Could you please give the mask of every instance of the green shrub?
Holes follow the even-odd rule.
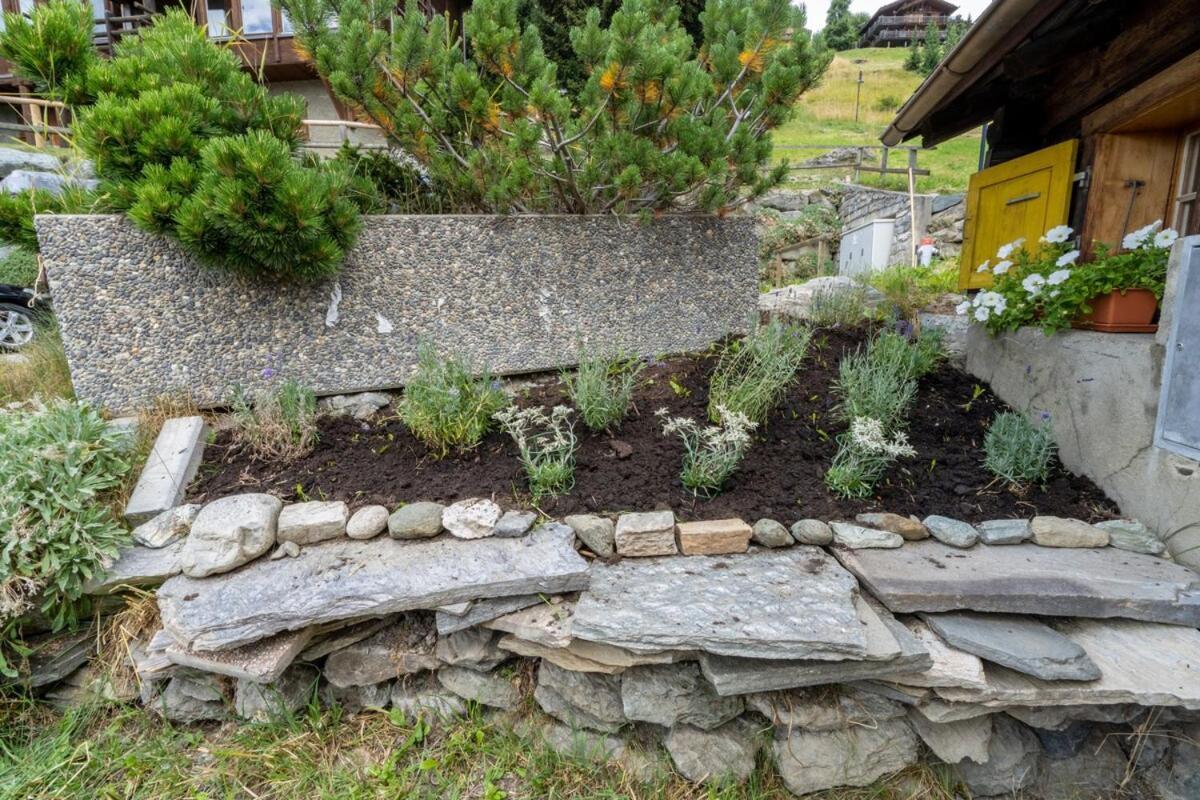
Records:
[[[709,421],[720,422],[723,407],[729,412],[743,415],[756,424],[764,424],[769,413],[782,399],[805,357],[811,337],[811,329],[789,325],[774,319],[764,325],[757,325],[749,335],[726,345],[710,378],[708,406]]]
[[[548,56],[538,28],[522,24],[518,0],[476,0],[464,16],[461,40],[444,15],[425,16],[415,0],[397,17],[394,4],[352,0],[282,0],[301,45],[340,100],[381,126],[391,141],[423,164],[433,183],[447,188],[464,210],[502,213],[528,211],[587,213],[716,210],[738,204],[784,179],[787,165],[767,169],[771,156],[770,131],[789,119],[800,95],[818,82],[832,56],[813,46],[801,11],[786,0],[712,0],[701,15],[703,39],[695,44],[680,24],[679,5],[668,0],[626,0],[603,27],[600,8],[587,10],[583,23],[567,33],[584,81],[579,89]]]
[[[452,448],[467,449],[474,447],[488,431],[494,414],[506,405],[506,399],[497,382],[487,373],[476,378],[465,363],[456,356],[442,357],[430,343],[424,342],[418,346],[418,365],[415,373],[405,386],[405,392],[399,404],[399,415],[408,428],[440,457],[445,456]]]
[[[859,285],[853,285],[848,287],[821,289],[814,293],[811,300],[809,315],[809,322],[816,327],[855,327],[872,317],[874,313],[869,309],[867,287]]]
[[[985,464],[987,469],[1010,486],[1022,490],[1034,483],[1045,485],[1049,477],[1051,466],[1056,450],[1052,427],[1048,415],[1041,425],[1035,425],[1022,414],[1014,412],[1000,412],[993,420],[984,438]]]
[[[235,387],[231,400],[237,439],[258,458],[292,460],[311,452],[317,441],[316,412],[316,401],[314,393],[293,380],[287,380],[277,386],[250,393],[239,387]]]
[[[522,465],[526,473],[532,498],[535,503],[544,497],[568,493],[574,484],[575,455],[577,444],[570,408],[556,405],[548,416],[541,408],[519,409],[515,406],[510,406],[493,415],[504,431],[512,437],[518,448]]]
[[[0,631],[0,672],[12,676],[11,656],[5,653],[19,635],[20,617],[37,607],[58,630],[76,622],[82,610],[84,582],[102,572],[102,562],[115,557],[130,535],[115,518],[109,505],[131,466],[122,452],[126,444],[121,434],[110,428],[94,408],[61,399],[29,410],[14,408],[0,409]]]
[[[879,97],[873,105],[873,110],[881,112],[888,112],[893,111],[899,108],[902,102],[900,98],[891,94]]]
[[[743,414],[720,406],[718,410],[719,425],[701,426],[692,419],[683,417],[669,418],[665,408],[655,413],[663,420],[663,435],[678,435],[684,446],[684,454],[681,475],[682,484],[698,496],[711,497],[719,493],[724,484],[740,464],[752,441],[751,432],[757,425]]]
[[[99,61],[93,42],[93,6],[67,1],[36,6],[30,18],[26,18],[23,12],[4,12],[5,32],[0,38],[0,57],[12,62],[16,72],[31,82],[36,92],[70,103],[77,102],[88,95],[87,74]]]
[[[893,362],[883,362],[872,358],[870,348],[844,357],[839,366],[839,375],[833,387],[835,394],[840,398],[839,411],[849,423],[858,418],[868,418],[878,420],[888,432],[902,426],[915,399],[917,384],[908,374],[907,370]]]
[[[16,247],[0,261],[0,283],[25,287],[32,287],[37,279],[39,270],[36,253],[22,247]]]
[[[13,194],[0,193],[0,241],[15,245],[31,253],[40,252],[34,224],[34,215],[40,213],[78,214],[85,213],[97,213],[109,209],[103,199],[94,192],[77,186],[65,188],[62,194],[57,196],[44,189],[35,189]]]
[[[573,374],[564,374],[563,378],[569,396],[588,428],[594,431],[611,430],[619,426],[628,413],[638,380],[646,365],[641,360],[620,355],[607,358],[599,357],[589,357],[585,355]]]
[[[929,330],[912,339],[891,331],[885,331],[878,333],[868,346],[868,354],[870,359],[882,368],[893,370],[898,374],[909,379],[917,380],[934,370],[944,358],[943,344],[944,334],[938,330]]]
[[[871,496],[875,486],[897,458],[915,455],[915,450],[909,445],[904,431],[895,431],[889,439],[884,433],[882,425],[875,419],[863,417],[853,420],[850,430],[838,437],[839,448],[825,477],[826,484],[832,492],[845,499],[864,499]]]
[[[871,273],[868,279],[870,285],[884,295],[885,301],[903,319],[913,322],[921,310],[942,296],[956,291],[958,275],[958,266],[956,261],[939,261],[926,266],[894,266]]]

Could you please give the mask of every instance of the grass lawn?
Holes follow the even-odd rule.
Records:
[[[775,146],[804,145],[880,145],[879,137],[892,119],[896,110],[920,84],[921,77],[902,68],[907,51],[903,48],[874,48],[841,52],[835,57],[820,86],[802,96],[795,119],[774,132]],[[918,178],[917,189],[923,192],[960,192],[965,190],[968,178],[977,168],[980,131],[973,131],[918,155],[918,167],[930,170],[932,175]],[[815,185],[852,176],[852,169],[843,167],[826,170],[794,171],[792,182],[798,185]],[[907,189],[907,178],[902,175],[886,177],[863,172],[859,183]],[[820,154],[822,149],[791,151],[777,148],[776,158],[797,163]],[[855,99],[859,69],[864,73],[859,119],[855,122]],[[897,154],[892,157],[898,167],[905,167],[904,155]]]

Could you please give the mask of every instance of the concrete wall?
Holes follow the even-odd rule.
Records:
[[[295,379],[324,395],[402,385],[414,366],[418,340],[426,339],[504,374],[542,370],[574,363],[580,340],[590,349],[619,348],[645,355],[701,348],[732,331],[745,330],[757,306],[756,238],[751,217],[667,216],[645,224],[613,216],[370,216],[338,279],[311,285],[275,285],[241,279],[219,269],[202,267],[171,241],[142,232],[121,216],[43,216],[35,221],[77,396],[117,410],[132,410],[165,393],[184,391],[205,407],[222,403],[233,383],[251,387],[264,383],[263,373]],[[335,325],[325,323],[337,288],[341,296]]]
[[[843,233],[873,219],[894,218],[895,224],[888,264],[910,264],[913,223],[909,195],[905,192],[897,192],[855,185],[845,187],[839,209]],[[916,194],[915,200],[917,240],[926,234],[931,219],[934,195]]]
[[[972,325],[967,338],[967,370],[984,381],[1006,402],[1018,409],[1050,412],[1061,459],[1067,468],[1092,478],[1127,515],[1142,520],[1165,540],[1172,554],[1181,562],[1200,570],[1200,464],[1152,445],[1165,349],[1153,334],[1108,334],[1071,330],[1047,338],[1040,329],[1029,328],[992,338],[980,326]]]

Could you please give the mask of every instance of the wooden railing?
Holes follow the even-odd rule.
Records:
[[[881,145],[775,145],[774,151],[792,151],[815,150],[826,152],[837,150],[853,151],[852,156],[844,161],[831,164],[789,164],[789,170],[844,169],[850,167],[854,169],[855,181],[864,172],[886,175],[901,175],[926,176],[930,175],[929,169],[918,168],[918,154],[923,148],[916,146],[889,147]],[[889,164],[891,154],[898,151],[905,157],[905,166],[899,167]],[[880,152],[877,164],[867,158],[867,153]]]

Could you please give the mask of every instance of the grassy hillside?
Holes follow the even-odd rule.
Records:
[[[921,77],[902,68],[907,52],[904,48],[874,48],[841,52],[836,56],[820,86],[803,96],[795,118],[774,133],[774,145],[880,145],[879,136],[887,126],[898,108],[920,84]],[[975,131],[939,145],[933,150],[920,152],[917,166],[931,170],[932,175],[918,179],[918,191],[964,191],[969,176],[977,167],[980,132]],[[844,168],[793,172],[793,183],[811,185],[846,177],[852,171]],[[864,172],[859,182],[906,189],[906,176],[892,176],[886,179]],[[777,148],[775,157],[797,163],[820,154],[822,149],[789,150]],[[861,68],[864,79],[858,123],[854,121],[856,82]],[[903,156],[895,155],[895,166],[904,167]]]

